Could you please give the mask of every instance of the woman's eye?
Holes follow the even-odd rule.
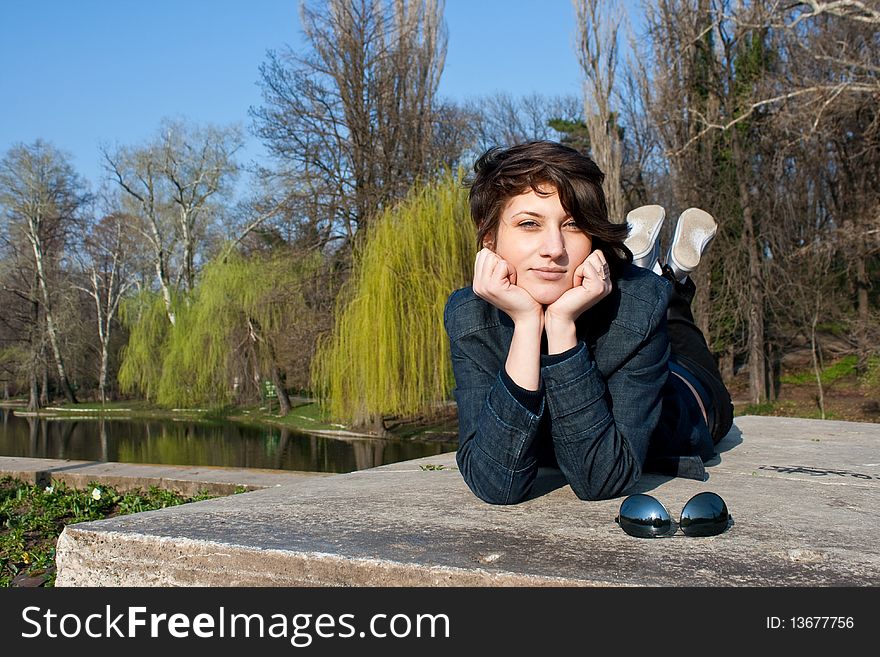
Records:
[[[570,222],[565,223],[563,227],[570,230],[572,229],[576,230],[580,230],[576,223],[572,221]]]
[[[526,220],[519,223],[519,227],[530,228],[536,227],[538,226],[537,222],[530,220]]]

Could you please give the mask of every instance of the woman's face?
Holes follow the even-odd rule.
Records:
[[[516,271],[516,285],[525,289],[538,302],[544,305],[552,304],[565,292],[573,287],[574,272],[592,251],[592,238],[578,228],[562,206],[554,186],[544,186],[539,189],[545,196],[538,195],[532,190],[511,198],[501,213],[493,250],[500,257],[508,262]]]

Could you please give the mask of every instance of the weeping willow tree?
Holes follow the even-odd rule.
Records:
[[[210,262],[203,271],[197,286],[185,304],[178,304],[174,326],[160,312],[164,306],[161,295],[154,294],[151,304],[142,303],[143,310],[134,324],[120,373],[120,382],[127,390],[138,390],[149,399],[166,406],[222,406],[237,400],[246,389],[255,397],[266,380],[272,382],[280,399],[284,392],[283,375],[278,366],[276,340],[292,322],[307,320],[303,287],[321,267],[320,254],[306,255],[281,252],[267,257],[235,254]]]
[[[435,185],[416,187],[404,201],[383,213],[354,255],[352,276],[338,298],[334,330],[320,342],[313,362],[312,381],[324,411],[334,419],[361,427],[380,423],[384,416],[401,417],[428,414],[450,395],[453,382],[448,342],[443,325],[443,307],[451,291],[467,283],[472,278],[475,232],[468,213],[466,192],[459,177],[449,173]]]
[[[121,363],[118,376],[121,391],[125,393],[140,393],[147,401],[157,402],[163,369],[164,348],[172,326],[168,320],[167,307],[164,297],[156,292],[145,290],[136,295],[128,298],[121,303],[119,314],[120,320],[130,333],[128,342],[121,350]],[[182,304],[178,295],[171,295],[172,312],[180,313]]]

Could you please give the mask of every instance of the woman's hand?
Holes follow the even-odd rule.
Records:
[[[489,248],[484,248],[477,253],[474,270],[473,289],[477,295],[507,314],[515,321],[541,319],[543,307],[524,289],[516,285],[516,270]]]
[[[559,299],[545,308],[545,331],[547,335],[549,353],[560,353],[574,347],[577,343],[574,321],[585,311],[597,303],[611,292],[612,286],[609,267],[603,253],[597,249],[591,253],[575,271],[573,280],[574,286],[563,294]]]
[[[528,390],[538,390],[540,385],[540,348],[544,322],[543,307],[524,289],[516,286],[516,273],[514,268],[488,248],[483,248],[476,256],[473,285],[473,290],[477,295],[508,315],[514,322],[514,330],[505,365],[506,372],[517,385]]]

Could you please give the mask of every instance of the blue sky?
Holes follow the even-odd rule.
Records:
[[[268,49],[302,48],[297,0],[0,0],[0,155],[13,144],[43,138],[70,154],[77,170],[94,184],[102,174],[98,144],[136,144],[154,133],[163,117],[185,118],[197,122],[249,126],[248,107],[259,104],[258,69]],[[548,95],[581,92],[581,79],[573,47],[574,15],[570,0],[447,0],[448,53],[440,93],[456,100],[501,91],[517,96],[537,91]],[[265,153],[257,140],[249,136],[244,159],[262,159]]]

